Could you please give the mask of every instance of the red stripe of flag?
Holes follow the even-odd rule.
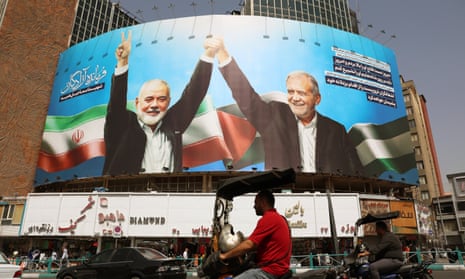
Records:
[[[39,154],[38,164],[38,168],[42,169],[47,172],[55,172],[60,171],[74,167],[85,161],[95,157],[101,156],[105,156],[105,144],[103,139],[96,139],[96,140],[85,143],[70,151],[59,154],[51,154],[41,151]]]

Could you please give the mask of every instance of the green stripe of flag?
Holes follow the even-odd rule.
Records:
[[[76,127],[93,120],[104,117],[106,113],[107,105],[98,105],[100,106],[95,106],[88,109],[78,114],[73,115],[69,116],[48,116],[46,121],[44,131],[47,132],[57,132],[75,128]]]
[[[44,131],[47,132],[61,132],[66,130],[73,129],[86,123],[97,119],[105,117],[107,109],[107,104],[102,104],[90,108],[77,114],[68,116],[47,116]],[[135,106],[134,101],[128,101],[127,106],[127,110],[135,111]]]
[[[400,173],[404,173],[414,168],[416,163],[413,153],[395,158],[381,158],[373,161],[369,164],[364,167],[365,174],[368,176],[373,176],[371,175],[380,176],[383,172],[392,170]]]
[[[105,117],[107,109],[107,104],[95,106],[84,111],[74,115],[68,116],[47,116],[44,131],[47,132],[55,132],[69,130],[81,125],[84,123],[100,118]],[[211,97],[207,96],[200,105],[198,110],[197,115],[205,113],[211,111],[215,110],[212,102]],[[135,106],[134,101],[128,101],[127,106],[128,110],[135,111]]]

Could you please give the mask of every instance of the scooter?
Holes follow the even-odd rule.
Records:
[[[229,223],[229,215],[233,208],[233,199],[238,196],[249,193],[257,192],[261,190],[276,188],[284,186],[295,182],[295,173],[293,169],[269,171],[231,178],[223,181],[217,189],[214,207],[214,215],[212,228],[213,232],[212,237],[206,257],[197,271],[199,277],[213,279],[232,278],[236,275],[252,267],[254,262],[254,253],[243,256],[227,260],[227,263],[219,260],[219,253],[228,251],[242,242],[245,238],[243,234],[239,231],[234,231],[233,225]],[[289,273],[278,279],[287,279],[292,277],[292,271],[289,269]]]
[[[254,266],[254,254],[252,253],[237,258],[229,259],[225,262],[219,260],[219,253],[228,251],[237,245],[245,239],[243,234],[239,231],[235,231],[232,225],[229,221],[229,215],[233,208],[233,199],[238,196],[267,189],[282,188],[290,184],[295,182],[295,172],[292,168],[283,170],[274,170],[242,176],[232,178],[224,180],[217,189],[213,213],[213,232],[210,244],[205,259],[196,271],[199,278],[218,279],[224,279],[231,278]],[[336,279],[336,271],[332,269],[311,270],[298,274],[293,274],[291,270],[277,279]]]
[[[391,219],[399,217],[399,211],[398,211],[377,215],[373,215],[369,214],[357,220],[355,226],[354,239],[354,243],[358,243],[351,254],[345,257],[344,256],[343,264],[344,268],[337,278],[343,279],[356,278],[369,279],[370,275],[369,270],[370,262],[368,257],[358,257],[359,254],[367,249],[366,245],[358,242],[357,234],[359,227],[365,224]],[[424,261],[420,264],[404,264],[396,271],[385,274],[381,274],[381,279],[433,279],[432,270],[428,267],[434,262],[430,261]]]

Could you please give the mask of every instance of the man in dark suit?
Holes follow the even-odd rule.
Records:
[[[106,148],[106,155],[102,174],[116,175],[125,173],[132,174],[143,172],[158,172],[167,171],[176,172],[182,170],[182,135],[192,121],[198,108],[206,93],[209,86],[212,70],[212,65],[217,50],[216,41],[212,38],[206,39],[204,45],[205,51],[201,57],[188,84],[179,100],[170,109],[170,89],[167,82],[159,79],[150,80],[143,84],[135,101],[136,112],[126,110],[127,100],[128,65],[131,48],[131,34],[129,30],[127,40],[123,32],[121,43],[117,48],[115,53],[117,64],[112,80],[110,100],[108,106],[104,131],[104,137]]]
[[[266,169],[291,167],[304,172],[323,172],[347,174],[362,174],[362,165],[354,147],[343,125],[317,112],[315,108],[321,100],[318,84],[314,77],[304,71],[296,71],[289,74],[286,80],[287,94],[287,103],[275,101],[266,102],[257,94],[248,80],[235,61],[229,54],[223,44],[219,49],[217,55],[221,72],[232,92],[234,98],[240,109],[247,119],[259,132],[264,145]]]

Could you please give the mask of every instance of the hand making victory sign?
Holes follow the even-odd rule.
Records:
[[[132,32],[128,30],[128,35],[126,39],[125,36],[124,32],[121,33],[121,42],[118,46],[115,52],[115,54],[117,61],[117,67],[121,67],[127,65],[128,65],[129,53],[130,55],[131,48],[131,44]]]

